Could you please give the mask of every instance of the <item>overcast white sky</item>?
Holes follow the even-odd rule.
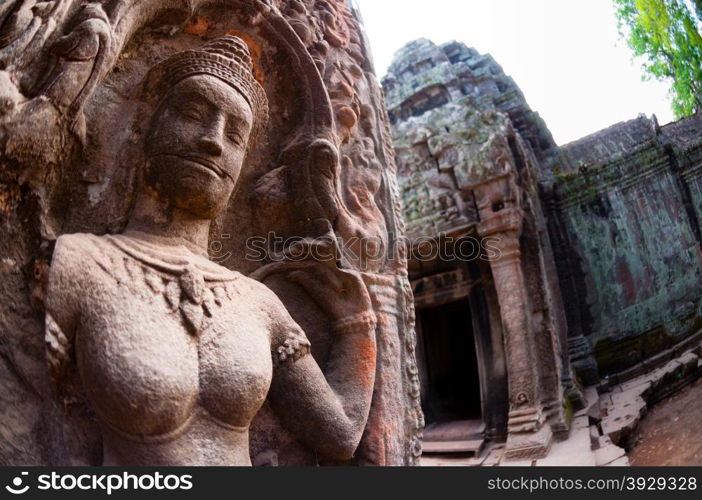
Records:
[[[424,37],[438,44],[453,40],[459,40],[483,53],[490,53],[521,88],[530,106],[544,118],[557,143],[564,144],[623,120],[635,118],[639,113],[655,114],[662,125],[673,120],[666,84],[655,81],[641,82],[642,70],[637,62],[632,62],[629,48],[619,39],[611,0],[355,0],[361,12],[379,78],[384,75],[395,51],[411,40]]]

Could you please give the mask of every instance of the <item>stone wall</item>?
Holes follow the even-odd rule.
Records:
[[[661,127],[652,119],[642,117],[618,124],[560,148],[560,158],[551,165],[555,176],[555,211],[568,236],[557,251],[564,259],[561,278],[572,283],[563,287],[567,296],[569,325],[585,337],[592,348],[601,376],[609,375],[629,369],[673,346],[699,331],[701,296],[700,207],[699,172],[702,165],[702,116],[692,117]]]

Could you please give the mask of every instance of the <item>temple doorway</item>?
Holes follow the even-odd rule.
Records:
[[[483,432],[485,427],[483,422],[479,370],[470,304],[468,298],[418,310],[418,316],[421,326],[425,375],[425,394],[422,399],[426,422],[424,452],[455,452],[478,453],[483,444]]]

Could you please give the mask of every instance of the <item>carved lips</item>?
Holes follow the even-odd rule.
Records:
[[[205,169],[210,172],[215,174],[219,177],[227,177],[231,178],[231,175],[215,162],[204,157],[192,155],[174,154],[159,154],[158,157],[167,158],[172,160],[183,161],[192,164],[197,168],[201,169]]]
[[[182,156],[182,158],[192,163],[195,163],[213,172],[219,176],[219,177],[223,177],[227,174],[219,165],[212,161],[202,157],[194,156]]]

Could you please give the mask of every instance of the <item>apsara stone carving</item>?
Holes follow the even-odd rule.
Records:
[[[102,427],[104,465],[249,464],[249,424],[268,395],[282,420],[315,448],[334,458],[350,459],[361,437],[369,411],[375,372],[375,320],[366,286],[358,275],[326,265],[324,272],[312,262],[294,272],[294,278],[342,327],[326,379],[309,353],[309,341],[272,292],[256,282],[209,261],[205,256],[210,218],[217,215],[236,184],[250,136],[260,132],[267,118],[265,94],[253,77],[247,47],[241,39],[227,35],[197,49],[177,53],[157,68],[159,85],[165,92],[149,127],[146,162],[136,205],[126,231],[118,236],[65,235],[58,238],[47,289],[47,330],[49,350],[57,357],[74,352],[77,377]],[[343,287],[343,295],[325,293],[330,285]]]
[[[10,326],[1,334],[12,370],[0,389],[27,425],[9,438],[27,464],[174,463],[242,463],[306,465],[335,462],[341,455],[305,440],[305,432],[283,421],[298,410],[276,404],[275,383],[266,391],[266,370],[295,369],[314,360],[323,374],[332,369],[361,370],[364,376],[350,377],[365,388],[351,391],[354,433],[359,441],[350,464],[415,464],[421,449],[422,417],[415,366],[412,302],[401,241],[403,233],[393,154],[381,94],[356,13],[344,2],[321,0],[136,1],[88,2],[69,0],[36,3],[19,0],[0,5],[0,150],[0,209],[5,220],[0,246],[13,263],[2,293],[3,314]],[[229,323],[232,331],[255,330],[250,348],[259,368],[249,408],[233,426],[240,430],[249,425],[249,452],[241,442],[207,457],[192,444],[167,448],[166,441],[227,422],[211,405],[193,404],[193,392],[178,392],[206,371],[225,376],[225,367],[198,355],[199,371],[188,356],[226,342],[212,333]],[[129,428],[131,413],[116,422],[120,407],[81,386],[130,370],[147,378],[114,391],[130,409],[161,407],[160,417],[143,415],[137,428]],[[285,242],[280,248],[267,248],[262,258],[251,259],[246,242],[273,233]],[[360,357],[349,355],[348,339],[364,337],[376,344],[377,364],[367,348]],[[203,126],[201,137],[219,133],[231,146],[217,153],[217,140],[200,143],[189,137],[195,124]],[[329,256],[322,261],[290,262],[293,248]],[[148,348],[135,333],[130,308],[141,311]],[[142,350],[174,371],[159,374],[158,364],[136,362]],[[232,311],[242,301],[267,311]],[[52,374],[63,396],[57,401],[47,378]],[[373,239],[374,245],[353,247],[358,236]],[[296,407],[313,410],[323,397]],[[29,287],[21,269],[32,269]],[[205,102],[208,98],[217,100],[216,110]],[[161,448],[148,448],[151,436]],[[150,375],[164,383],[145,383]],[[81,330],[102,332],[93,338]],[[261,348],[269,331],[265,357]],[[98,343],[87,349],[86,338]],[[85,311],[94,311],[95,325]]]

